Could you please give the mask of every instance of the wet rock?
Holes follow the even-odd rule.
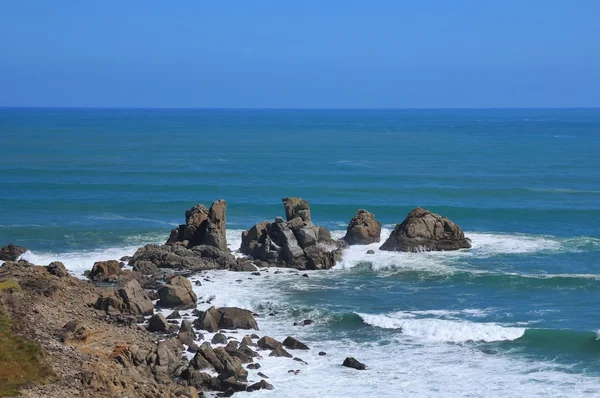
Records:
[[[282,347],[282,343],[268,336],[264,336],[257,341],[257,345],[259,348],[273,350],[277,349]]]
[[[271,384],[267,383],[263,378],[262,380],[258,382],[247,387],[246,391],[248,392],[252,392],[260,390],[260,389],[273,390],[274,388]]]
[[[283,348],[282,347],[278,347],[271,352],[269,356],[272,357],[283,357],[292,358],[293,356]]]
[[[251,363],[246,366],[247,369],[257,370],[255,369],[260,369],[261,367],[262,366],[258,363]]]
[[[343,239],[345,241],[350,245],[364,245],[378,242],[380,241],[381,227],[381,222],[377,221],[374,215],[366,210],[362,209],[359,209],[349,223],[346,234]]]
[[[289,349],[296,350],[308,350],[309,348],[308,346],[294,338],[290,336],[288,336],[283,342],[283,346]]]
[[[172,320],[181,319],[181,316],[178,310],[174,310],[167,318],[168,320]]]
[[[457,250],[463,248],[471,248],[471,243],[470,239],[466,238],[461,228],[453,222],[446,218],[421,208],[414,208],[407,216],[401,224],[397,224],[394,230],[386,241],[380,248],[381,250],[406,252],[439,251]]]
[[[321,350],[318,354],[319,356],[323,356],[327,355],[326,352],[322,351]]]
[[[218,309],[211,307],[201,315],[194,324],[199,329],[206,330],[210,332],[215,332],[220,329],[253,329],[258,330],[258,326],[251,311],[234,307],[222,307]]]
[[[47,268],[48,272],[53,275],[60,277],[60,278],[69,276],[69,274],[66,268],[62,262],[56,261],[51,263],[47,266]]]
[[[241,344],[248,346],[256,346],[256,345],[249,336],[246,336],[242,339]]]
[[[296,357],[294,357],[293,360],[304,364],[307,365],[309,364],[300,358]]]
[[[216,334],[215,334],[211,340],[211,343],[214,344],[227,344],[227,338],[224,334],[218,333]]]
[[[195,345],[194,341],[198,338],[193,330],[191,322],[188,320],[183,320],[180,327],[178,335],[178,339],[184,344],[190,346]],[[196,350],[197,352],[197,347]]]
[[[371,254],[375,254],[375,251],[371,249],[369,250],[367,250],[366,254],[373,255]]]
[[[192,308],[196,306],[197,300],[197,296],[193,291],[190,281],[181,276],[175,276],[169,280],[167,284],[163,285],[158,291],[159,296],[160,298],[158,304],[165,307],[184,309]]]
[[[269,377],[263,373],[262,372],[258,372],[257,374],[259,377],[268,379]]]
[[[0,261],[17,261],[18,258],[28,250],[21,246],[16,245],[10,242],[8,245],[1,248],[0,251]]]
[[[342,365],[343,366],[356,369],[359,370],[364,370],[366,369],[366,365],[360,362],[354,358],[352,357],[347,357],[344,361]]]
[[[151,332],[155,332],[166,333],[170,330],[170,326],[165,317],[161,313],[157,313],[150,318],[148,322],[148,330]]]

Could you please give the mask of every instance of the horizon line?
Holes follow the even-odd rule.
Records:
[[[174,107],[136,106],[27,106],[12,105],[8,106],[0,105],[0,109],[59,109],[84,110],[239,110],[312,110],[310,111],[327,110],[585,110],[600,109],[600,106],[514,106],[482,107]]]

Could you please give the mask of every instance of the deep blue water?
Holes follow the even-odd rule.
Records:
[[[12,241],[39,253],[65,254],[129,246],[166,238],[171,227],[182,222],[185,208],[223,198],[228,202],[228,228],[240,230],[283,213],[280,198],[298,195],[310,201],[314,222],[341,231],[358,208],[370,209],[389,230],[417,205],[451,218],[473,237],[474,249],[460,253],[363,257],[363,247],[347,254],[340,268],[315,278],[307,291],[280,282],[293,308],[319,308],[327,318],[325,331],[360,341],[389,341],[401,331],[415,339],[428,330],[438,331],[432,339],[468,345],[519,360],[555,364],[559,373],[600,376],[600,344],[596,335],[600,322],[600,109],[438,110],[96,110],[74,109],[0,109],[0,244]],[[503,328],[526,328],[522,338],[478,338],[478,325]],[[468,337],[469,329],[453,331],[457,323],[474,325],[472,343]]]

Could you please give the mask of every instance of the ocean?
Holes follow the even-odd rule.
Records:
[[[600,396],[600,109],[383,110],[176,110],[144,109],[0,109],[0,246],[12,241],[31,250],[23,257],[42,265],[59,259],[77,276],[97,261],[131,255],[141,244],[165,242],[172,227],[184,222],[184,211],[200,202],[207,206],[220,197],[227,200],[228,243],[232,250],[238,250],[242,231],[261,221],[284,215],[281,197],[299,196],[310,201],[313,221],[340,237],[357,209],[368,209],[383,223],[382,242],[411,209],[419,205],[454,220],[473,241],[473,249],[431,253],[395,253],[378,251],[379,244],[350,247],[333,270],[310,272],[308,279],[293,273],[263,272],[260,277],[221,271],[207,272],[210,280],[195,288],[199,297],[214,297],[213,305],[237,305],[257,312],[261,333],[280,339],[292,334],[312,347],[302,357],[309,365],[267,357],[259,362],[276,390],[251,393],[256,396],[309,397],[375,396],[380,397],[478,397],[533,396],[573,397]],[[369,367],[361,371],[340,367],[345,356],[354,356]],[[315,321],[312,326],[292,326],[305,318]]]

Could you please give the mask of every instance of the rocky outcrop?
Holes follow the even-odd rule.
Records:
[[[205,270],[218,269],[227,269],[235,271],[255,271],[256,269],[247,258],[236,258],[231,253],[222,251],[212,246],[204,245],[196,246],[191,250],[179,245],[157,245],[152,244],[139,248],[131,259],[129,264],[137,271],[145,275],[160,276],[163,269],[187,270],[197,272]]]
[[[47,268],[48,272],[53,275],[60,277],[60,278],[69,276],[68,272],[66,268],[62,262],[56,261],[51,263],[47,266]]]
[[[375,215],[363,209],[359,209],[349,223],[346,234],[343,239],[345,241],[350,245],[363,245],[380,242],[381,227],[381,223],[375,219]]]
[[[199,318],[194,323],[196,328],[210,332],[215,332],[221,329],[251,329],[258,330],[258,325],[251,311],[234,307],[223,307],[218,309],[213,306],[203,312]]]
[[[119,262],[115,260],[111,260],[107,261],[99,261],[95,263],[92,268],[87,277],[93,281],[100,282],[115,281],[121,272],[121,268]]]
[[[107,289],[99,296],[94,305],[94,308],[105,311],[108,315],[118,315],[122,313],[137,316],[147,316],[153,314],[153,307],[151,299],[148,297],[137,280],[133,279],[126,283],[121,289]]]
[[[380,248],[382,250],[407,252],[440,251],[456,250],[471,247],[471,243],[470,239],[466,238],[461,228],[453,222],[446,218],[421,208],[414,208],[407,216],[401,224],[397,224],[394,230],[386,241]]]
[[[193,290],[190,281],[181,276],[174,276],[167,283],[160,288],[158,290],[159,299],[158,304],[162,306],[177,309],[186,309],[195,308],[197,301],[197,297]]]
[[[283,198],[282,200],[284,207],[287,221],[290,221],[299,216],[304,222],[308,224],[312,224],[309,203],[305,200],[301,198],[293,197]]]
[[[262,222],[242,233],[242,242],[240,250],[244,253],[251,256],[256,260],[260,260],[269,264],[300,269],[329,269],[341,258],[342,250],[347,244],[343,241],[337,241],[332,238],[328,230],[323,227],[313,225],[310,216],[310,210],[306,201],[298,198],[287,198],[283,200],[288,221],[278,218],[273,222]]]
[[[171,234],[166,244],[175,244],[190,248],[201,245],[206,245],[215,247],[224,252],[227,252],[226,229],[226,207],[227,205],[225,200],[216,200],[209,209],[200,204],[186,211],[185,216],[187,222],[172,230]]]
[[[17,261],[18,258],[28,250],[23,247],[10,243],[8,245],[1,248],[0,251],[0,261]]]

